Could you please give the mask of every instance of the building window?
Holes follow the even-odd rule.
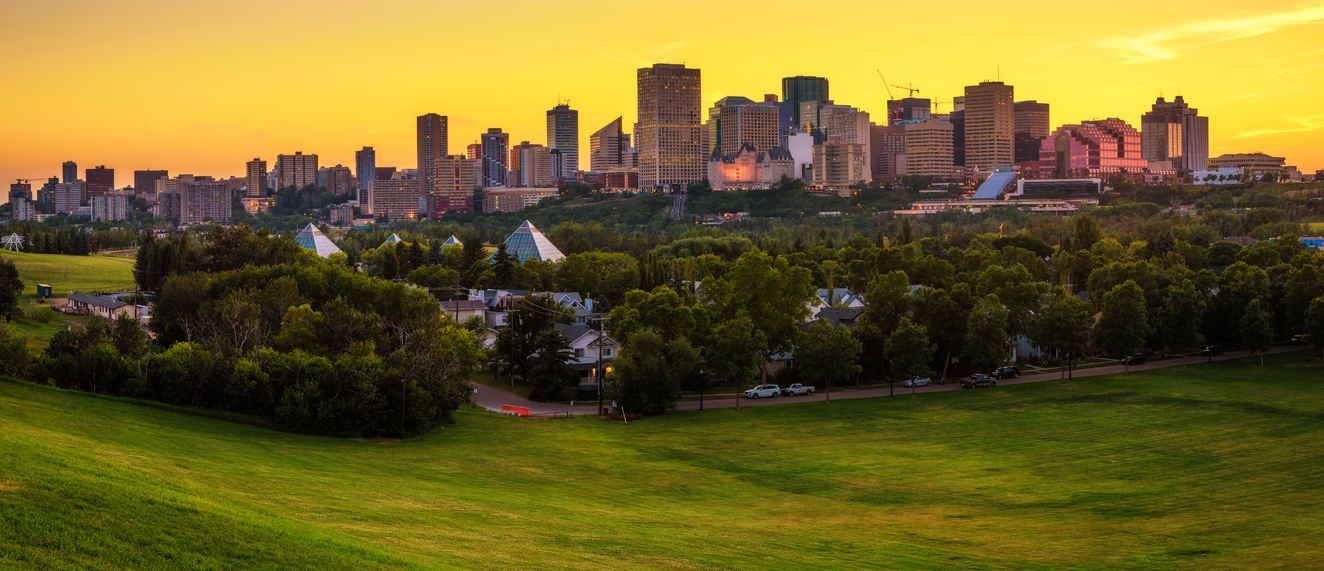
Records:
[[[612,355],[612,349],[610,348],[604,348],[603,351],[603,356],[606,357],[611,357]]]
[[[577,348],[576,350],[575,348],[575,357],[580,358],[584,357],[585,353],[585,349],[581,348]]]

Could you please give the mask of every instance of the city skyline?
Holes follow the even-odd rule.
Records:
[[[1210,118],[1209,156],[1260,151],[1284,157],[1307,173],[1324,167],[1324,114],[1310,96],[1324,89],[1324,67],[1313,61],[1321,52],[1324,4],[1279,3],[1247,9],[1228,4],[1173,5],[1168,21],[1145,18],[1154,8],[1133,1],[1111,6],[1110,26],[1075,30],[1068,41],[1047,33],[1008,38],[998,30],[1017,12],[981,14],[980,24],[945,23],[961,41],[930,39],[927,31],[899,29],[896,45],[916,44],[919,57],[880,52],[866,39],[839,38],[829,51],[810,37],[791,36],[778,57],[749,62],[725,55],[762,30],[756,17],[735,34],[709,22],[687,22],[702,5],[683,1],[664,11],[630,8],[623,17],[602,14],[583,1],[548,8],[531,2],[506,32],[526,35],[554,22],[612,22],[611,18],[646,17],[657,26],[675,25],[686,33],[629,47],[594,39],[548,48],[557,65],[519,69],[467,65],[447,55],[480,35],[464,25],[453,40],[403,34],[395,26],[357,24],[349,39],[336,44],[307,32],[287,32],[275,21],[297,8],[286,2],[224,8],[186,28],[190,36],[212,28],[270,35],[269,43],[226,42],[171,51],[158,48],[185,28],[152,25],[129,37],[110,33],[136,19],[197,17],[197,9],[150,2],[113,10],[88,1],[65,6],[19,5],[5,8],[18,32],[0,40],[22,84],[0,96],[8,112],[0,120],[6,139],[0,143],[0,178],[41,180],[61,175],[61,162],[106,167],[125,174],[150,168],[218,177],[245,176],[245,163],[257,156],[268,161],[297,150],[320,155],[322,165],[354,164],[354,151],[374,146],[379,165],[416,169],[415,118],[431,112],[450,117],[449,144],[464,149],[492,127],[502,128],[512,140],[546,145],[546,112],[565,99],[584,125],[605,125],[620,115],[628,132],[636,121],[636,69],[659,63],[675,63],[702,70],[702,109],[729,95],[780,94],[782,78],[802,75],[828,78],[834,101],[869,112],[876,123],[885,120],[889,96],[876,68],[893,84],[914,84],[918,96],[947,102],[978,82],[1000,80],[1015,87],[1015,98],[1052,104],[1052,128],[1115,116],[1137,126],[1160,93],[1170,100],[1179,94]],[[382,7],[383,19],[421,30],[427,13],[447,11],[461,22],[478,21],[478,10],[395,1]],[[321,78],[356,61],[376,62],[392,85],[327,90]],[[307,66],[269,82],[225,81],[247,77],[255,61],[267,67],[305,50],[318,53]],[[143,94],[143,86],[156,81],[215,83],[225,89],[189,89],[183,98],[165,89]],[[43,48],[41,22],[58,20],[75,41]],[[329,8],[308,16],[315,22],[353,22],[351,9]],[[881,18],[882,10],[868,3],[845,2],[841,8]],[[1045,32],[1070,21],[1065,14],[1041,13]],[[67,89],[66,76],[97,84],[99,90]],[[593,129],[580,128],[578,147],[587,150]],[[914,7],[888,8],[888,17],[910,15]],[[432,65],[440,72],[419,77],[412,69]],[[1217,68],[1236,69],[1236,81],[1207,64],[1217,61]],[[260,20],[251,30],[230,24]],[[115,183],[122,187],[132,179],[122,174]]]

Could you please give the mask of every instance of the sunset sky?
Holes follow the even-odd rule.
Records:
[[[172,174],[243,175],[244,161],[298,151],[320,154],[321,165],[353,165],[355,149],[375,146],[378,166],[415,167],[414,119],[430,111],[450,116],[450,152],[459,153],[490,126],[511,132],[511,142],[545,143],[545,111],[564,98],[580,113],[581,163],[587,168],[588,135],[619,115],[629,127],[635,116],[635,69],[654,63],[682,63],[701,69],[705,105],[727,95],[780,94],[780,77],[803,74],[829,77],[833,99],[882,117],[888,95],[875,69],[896,84],[914,84],[923,96],[949,101],[967,85],[997,77],[1014,86],[1016,99],[1050,102],[1052,125],[1118,116],[1138,128],[1140,116],[1161,92],[1170,98],[1180,93],[1210,119],[1210,154],[1259,151],[1284,157],[1307,173],[1324,167],[1324,2],[1181,1],[1162,3],[1122,0],[1089,3],[953,1],[933,4],[870,1],[719,3],[684,0],[660,3],[576,0],[483,2],[295,0],[170,1],[10,0],[0,3],[0,67],[7,84],[0,97],[0,179],[31,178],[37,186],[71,159],[82,169],[103,164],[115,169],[118,188],[130,183],[135,169],[165,168]]]

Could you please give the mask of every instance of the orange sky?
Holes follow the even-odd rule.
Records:
[[[450,116],[450,149],[458,153],[489,127],[501,127],[517,141],[545,142],[545,111],[565,97],[580,112],[581,162],[587,167],[587,136],[620,114],[634,122],[636,68],[660,61],[702,68],[705,103],[730,95],[780,94],[780,77],[799,74],[828,76],[834,100],[883,115],[887,96],[875,68],[896,84],[914,83],[922,96],[949,100],[965,86],[996,76],[1015,86],[1017,98],[1051,103],[1053,125],[1117,116],[1134,125],[1161,90],[1170,98],[1179,92],[1210,119],[1210,154],[1260,151],[1284,157],[1307,173],[1324,166],[1324,2],[1146,2],[1122,0],[1084,5],[1058,2],[1002,3],[996,12],[985,2],[954,0],[938,4],[842,0],[824,4],[772,1],[736,6],[686,0],[656,3],[581,0],[481,2],[240,0],[217,3],[182,0],[12,2],[0,4],[0,54],[5,87],[0,96],[0,180],[58,176],[61,162],[74,159],[82,170],[102,163],[117,170],[117,187],[132,183],[132,170],[163,167],[173,174],[243,175],[244,161],[298,151],[320,154],[322,165],[352,165],[355,149],[375,146],[380,166],[414,167],[414,117],[432,111]]]

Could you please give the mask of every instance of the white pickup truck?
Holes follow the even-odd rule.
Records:
[[[771,384],[766,384],[755,387],[749,390],[745,391],[744,396],[749,399],[766,398],[775,398],[781,395],[781,390],[777,385]]]
[[[793,396],[812,395],[816,387],[812,386],[804,386],[798,382],[785,388],[781,391],[784,396]]]

